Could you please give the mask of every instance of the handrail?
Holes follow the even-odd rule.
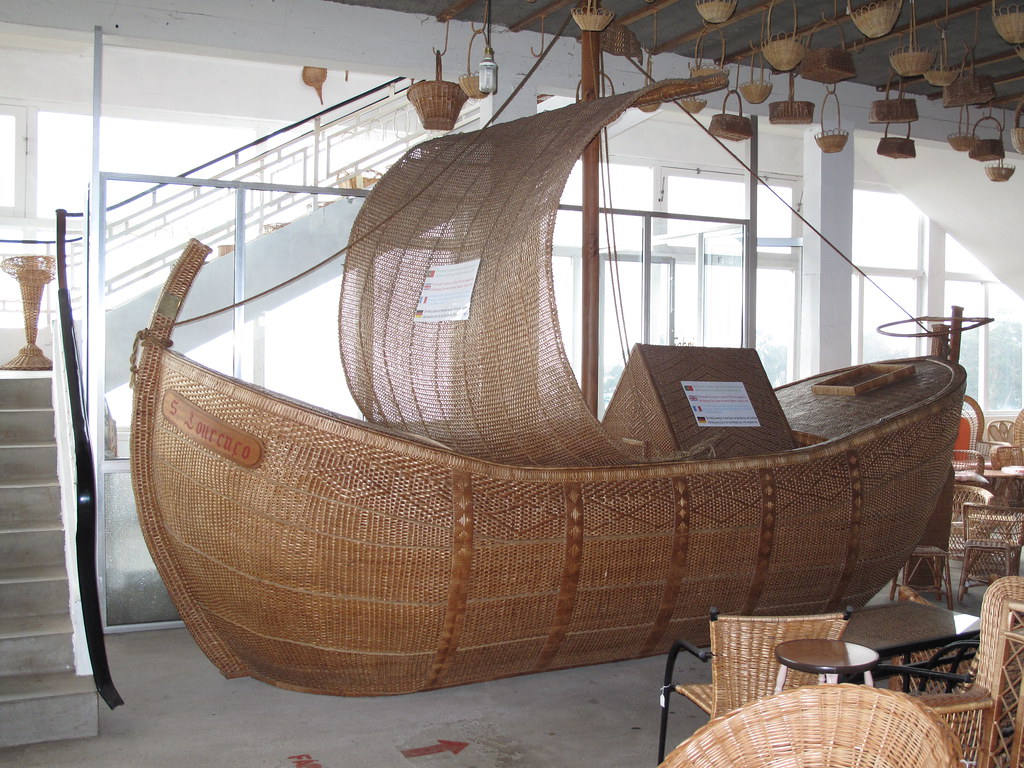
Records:
[[[99,694],[112,710],[124,702],[113,683],[106,653],[97,579],[96,546],[97,528],[95,470],[92,449],[87,430],[81,374],[72,319],[66,262],[66,210],[57,210],[57,253],[56,266],[58,285],[58,305],[60,332],[63,345],[71,426],[75,453],[77,530],[76,535],[79,587],[87,647],[93,671],[94,683]]]
[[[407,78],[403,77],[396,77],[391,80],[300,120],[281,128],[187,171],[177,175],[178,178],[186,178],[217,163],[238,155],[247,150],[268,142],[270,139],[297,128],[326,114],[349,105],[359,100],[390,87]],[[107,211],[112,211],[143,197],[165,185],[159,184],[112,205],[107,206]],[[360,109],[371,106],[385,99],[379,99]],[[346,115],[337,118],[343,119]]]

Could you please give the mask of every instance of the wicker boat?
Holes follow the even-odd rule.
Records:
[[[586,411],[558,336],[549,261],[557,198],[585,143],[624,110],[645,100],[640,92],[579,105],[417,146],[376,184],[352,229],[341,301],[342,355],[353,394],[367,421],[341,417],[214,372],[168,348],[174,323],[209,249],[193,240],[175,267],[143,338],[136,368],[132,471],[142,531],[164,582],[196,642],[227,677],[248,675],[291,690],[344,695],[396,694],[661,653],[678,637],[704,642],[708,609],[759,614],[807,613],[866,603],[893,576],[920,538],[947,477],[965,383],[961,367],[934,358],[915,359],[912,375],[855,397],[817,393],[830,373],[776,390],[790,449],[693,461],[638,454]],[[478,260],[468,320],[415,323],[414,316],[428,269]]]

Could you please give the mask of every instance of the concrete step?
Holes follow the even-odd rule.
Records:
[[[55,480],[57,470],[57,454],[56,443],[29,443],[0,445],[0,476],[6,484],[21,484]]]
[[[55,614],[69,615],[69,592],[67,575],[64,566],[38,566],[18,568],[11,568],[0,565],[0,617],[19,617]]]
[[[63,529],[59,523],[41,524],[14,523],[0,519],[0,563],[9,568],[17,568],[33,566],[63,566],[65,562],[65,546]]]
[[[78,677],[71,673],[0,677],[0,748],[49,741],[96,736],[98,732],[98,697],[91,677]]]
[[[60,523],[60,489],[55,479],[38,481],[30,483],[12,483],[0,478],[0,521],[11,523]]]
[[[72,641],[72,625],[68,615],[55,615],[6,618],[0,625],[0,677],[16,675],[49,674],[72,671],[74,663],[74,655]]]
[[[6,373],[0,375],[0,401],[4,408],[15,409],[31,409],[52,407],[52,373],[40,375],[36,374],[23,374],[17,375]]]
[[[54,413],[52,408],[22,409],[13,410],[3,406],[0,410],[0,444],[15,444],[29,442],[52,442],[55,438],[55,432]]]

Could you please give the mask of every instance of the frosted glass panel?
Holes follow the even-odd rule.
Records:
[[[179,618],[146,547],[137,518],[130,476],[128,472],[111,472],[103,475],[105,497],[103,526],[105,551],[103,570],[105,592],[106,626],[116,626],[154,622],[174,621]]]

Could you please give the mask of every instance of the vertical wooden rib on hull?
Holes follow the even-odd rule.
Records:
[[[821,445],[780,455],[718,461],[587,469],[524,468],[483,462],[316,410],[211,372],[159,346],[173,312],[158,313],[138,370],[132,464],[141,524],[155,562],[186,624],[208,656],[227,676],[248,675],[294,690],[347,695],[394,694],[664,652],[676,636],[704,643],[709,605],[726,612],[805,613],[864,603],[881,589],[914,547],[944,479],[959,418],[963,371],[936,361],[916,361],[922,377],[945,380],[934,397],[887,423]],[[262,448],[262,461],[250,467],[205,447],[160,412],[168,392]]]

